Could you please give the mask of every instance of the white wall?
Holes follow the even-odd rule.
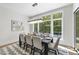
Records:
[[[62,36],[63,34],[62,40],[60,40],[60,44],[61,44],[74,47],[74,20],[73,16],[74,18],[73,14],[74,16],[73,11],[73,4],[66,6],[53,10],[39,15],[33,18],[34,19],[35,18],[39,18],[44,15],[51,14],[54,12],[62,11],[63,13],[63,22],[62,20],[63,25],[62,29],[63,33]],[[52,26],[51,26],[52,28],[54,27]],[[51,31],[53,32],[52,29]],[[31,20],[32,20],[32,19],[31,18]]]
[[[24,33],[27,34],[30,32],[29,27],[29,23],[28,22],[29,18],[25,16],[24,19]]]
[[[22,15],[18,13],[13,11],[6,8],[0,7],[0,46],[3,45],[17,41],[18,41],[18,36],[21,31],[17,32],[19,31],[12,32],[11,29],[11,20],[16,20],[25,22],[24,23],[24,28],[25,28],[24,32],[27,33],[28,33],[29,29],[28,28],[28,23],[27,22],[28,18],[26,16],[26,18]]]
[[[75,48],[77,46],[76,43],[76,23],[75,25],[76,21],[75,16],[73,17],[74,19],[74,42]],[[79,3],[74,3],[73,8],[73,13],[78,10],[76,9],[79,8]]]
[[[62,9],[64,13],[63,22],[63,41],[61,42],[62,44],[74,47],[74,23],[73,14],[74,16],[73,11],[73,5],[68,5],[70,6],[67,6]]]

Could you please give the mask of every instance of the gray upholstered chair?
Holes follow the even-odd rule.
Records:
[[[60,40],[60,36],[55,43],[49,43],[48,45],[49,51],[54,52],[56,55],[59,54],[58,49],[59,42]]]
[[[33,38],[33,47],[34,45],[33,51],[33,55],[35,52],[39,52],[42,56],[43,52],[43,49],[42,42],[40,38],[36,36],[31,37]]]
[[[25,48],[25,34],[20,34],[19,37],[19,46]]]
[[[30,35],[26,35],[25,37],[26,39],[26,51],[27,49],[27,48],[31,48],[31,52],[30,55],[32,52],[33,45],[32,41],[32,37]]]

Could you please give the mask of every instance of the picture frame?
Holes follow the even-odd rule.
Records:
[[[23,31],[24,30],[23,23],[23,22],[15,20],[11,20],[11,31]]]

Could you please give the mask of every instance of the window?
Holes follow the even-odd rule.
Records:
[[[54,34],[57,35],[61,35],[61,20],[55,20],[54,22],[54,26],[53,29],[54,27],[53,31],[54,29]]]
[[[51,23],[50,18],[51,20],[51,15],[47,15],[42,17],[43,21],[44,22],[39,23],[39,32],[44,33],[50,33],[50,27]]]
[[[54,19],[62,18],[62,13],[55,13],[57,14],[53,14],[53,19]]]
[[[42,17],[43,21],[46,21],[51,19],[51,15],[46,15],[48,16],[44,16]]]
[[[53,32],[55,36],[58,36],[62,34],[61,32],[62,30],[61,26],[62,28],[62,22],[61,24],[62,20],[62,13],[55,13],[57,14],[53,14]]]
[[[39,32],[46,33],[50,33],[50,26],[51,22],[49,21],[44,21],[46,22],[39,23]]]
[[[38,23],[34,23],[34,32],[38,33]]]
[[[51,33],[51,27],[52,29],[51,22],[51,16],[52,16],[53,20],[52,19],[53,23],[53,34],[57,36],[63,34],[61,33],[62,31],[62,22],[61,24],[62,20],[62,13],[61,12],[55,13],[52,15],[48,15],[41,17],[42,21],[43,22],[33,23],[34,25],[33,29],[34,27],[34,32],[39,33],[37,32],[44,33]],[[39,26],[39,27],[38,28],[38,26]]]

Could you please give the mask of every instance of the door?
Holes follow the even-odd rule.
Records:
[[[75,32],[76,35],[76,39],[75,37],[76,42],[75,40],[76,43],[75,44],[77,49],[79,50],[79,8],[77,8],[77,10],[75,12],[75,21],[76,19],[75,26],[76,29],[75,30],[76,34]]]

